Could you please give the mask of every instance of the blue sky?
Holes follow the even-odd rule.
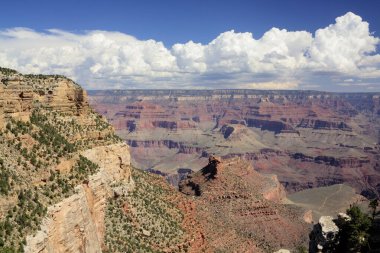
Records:
[[[16,68],[24,72],[62,73],[74,78],[87,88],[252,88],[313,89],[343,91],[380,91],[379,58],[380,0],[329,0],[311,1],[307,0],[217,1],[143,1],[79,1],[57,1],[25,0],[21,1],[5,1],[1,2],[0,29],[0,65]],[[341,51],[327,48],[335,41],[348,41]],[[325,29],[334,26],[317,36],[315,31]],[[356,32],[362,40],[354,41]],[[343,16],[340,23],[335,20]],[[353,52],[345,54],[351,47]]]
[[[370,23],[370,30],[380,34],[380,20],[379,16],[380,0],[262,0],[258,1],[252,0],[193,0],[189,1],[171,0],[154,1],[140,0],[131,1],[125,0],[102,1],[98,0],[67,0],[63,1],[35,0],[19,0],[17,1],[2,1],[1,5],[3,10],[14,10],[12,11],[2,11],[0,17],[0,28],[25,27],[40,30],[55,28],[75,32],[86,30],[97,30],[118,31],[135,36],[139,39],[154,39],[162,42],[167,46],[171,46],[176,43],[184,43],[191,40],[205,44],[212,40],[221,33],[232,29],[238,32],[251,32],[256,37],[260,37],[268,30],[273,27],[284,28],[288,30],[301,30],[314,31],[319,28],[324,27],[332,23],[336,17],[340,16],[350,11],[360,16]]]

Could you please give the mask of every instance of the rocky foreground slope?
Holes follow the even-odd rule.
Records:
[[[232,160],[225,164],[215,166],[218,176],[207,183],[197,174],[185,181],[187,186],[194,179],[202,193],[195,198],[179,192],[167,183],[163,177],[132,168],[129,147],[114,134],[113,127],[89,107],[86,92],[74,82],[62,76],[36,75],[23,75],[13,70],[0,68],[0,252],[151,252],[213,252],[218,249],[240,249],[255,252],[267,252],[285,246],[291,248],[304,243],[306,225],[301,221],[302,211],[279,204],[285,191],[274,176],[262,176],[245,163],[236,163]],[[221,235],[231,235],[232,241],[228,244],[220,240]],[[285,226],[286,230],[275,229],[275,223]],[[224,215],[218,214],[217,204],[222,208]],[[192,194],[186,187],[182,188],[184,193]],[[296,223],[288,223],[291,217]],[[219,173],[222,167],[224,172]]]
[[[277,174],[281,182],[290,193],[304,189],[341,183],[346,183],[355,188],[357,192],[372,197],[379,194],[380,188],[379,139],[380,121],[380,93],[350,93],[346,94],[308,91],[268,91],[246,90],[120,90],[118,91],[90,91],[90,102],[98,112],[104,115],[115,128],[119,136],[126,140],[131,147],[131,151],[134,162],[141,168],[157,170],[168,174],[172,180],[179,169],[190,169],[197,171],[207,164],[207,159],[210,154],[215,154],[224,158],[239,157],[250,160],[256,169],[261,172]]]
[[[191,175],[180,183],[179,187],[180,191],[191,196],[195,196],[194,200],[196,204],[196,214],[199,221],[204,227],[206,238],[214,252],[274,252],[280,248],[295,249],[305,244],[308,239],[308,227],[303,219],[304,213],[297,208],[280,204],[280,202],[285,196],[283,188],[275,177],[261,175],[254,170],[249,162],[236,158],[222,161],[214,157],[210,157],[209,164],[198,172]]]
[[[108,197],[114,193],[110,185],[115,182],[124,182],[127,187],[132,185],[129,149],[114,133],[110,125],[89,107],[86,92],[77,84],[63,76],[23,75],[13,70],[0,68],[0,229],[0,252],[100,252],[104,244],[105,225],[104,212]]]

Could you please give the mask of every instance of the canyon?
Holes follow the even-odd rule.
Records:
[[[188,171],[198,171],[206,165],[209,155],[217,155],[224,159],[239,157],[250,161],[257,171],[268,174],[276,174],[288,193],[291,193],[306,189],[344,183],[354,188],[356,192],[369,197],[378,196],[380,191],[380,154],[379,137],[380,93],[333,93],[313,91],[272,91],[250,90],[99,90],[89,92],[89,101],[96,111],[105,116],[114,127],[117,134],[130,145],[133,164],[137,167],[155,172],[165,176],[176,186]]]
[[[200,152],[199,166],[206,163],[199,172],[193,173],[191,169],[184,167],[180,170],[181,177],[171,177],[172,182],[177,182],[180,191],[167,182],[168,175],[158,170],[151,173],[136,168],[136,162],[141,156],[134,157],[128,144],[115,133],[114,127],[91,108],[87,94],[79,85],[64,76],[50,75],[24,75],[14,70],[0,67],[0,252],[90,252],[214,252],[220,250],[230,251],[236,249],[248,252],[270,252],[285,247],[289,249],[307,245],[307,235],[311,227],[309,211],[296,205],[282,204],[286,199],[285,189],[276,176],[257,172],[249,160],[242,157],[218,158],[211,156],[202,148],[189,146],[186,141],[168,142],[168,149],[182,149],[182,153],[190,156]],[[151,123],[151,117],[144,118],[146,129],[162,128],[176,132],[178,128],[196,130],[197,124],[169,121],[164,111],[162,116],[156,105],[148,105],[150,109],[157,112],[147,112],[163,118],[161,122]],[[148,148],[162,149],[162,142],[146,141]],[[229,138],[235,130],[226,126],[220,131]],[[155,160],[158,153],[148,153],[145,158]],[[142,110],[141,105],[130,105],[130,110]],[[229,236],[233,241],[225,240]]]

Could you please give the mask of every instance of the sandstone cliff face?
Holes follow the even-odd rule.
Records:
[[[0,227],[6,226],[6,230],[0,229],[0,251],[23,252],[101,252],[103,244],[105,231],[104,210],[107,198],[113,195],[114,190],[120,193],[128,191],[132,186],[129,147],[122,143],[106,120],[89,108],[86,92],[74,82],[62,76],[38,75],[23,75],[13,70],[0,68],[0,176],[2,180],[0,190]],[[118,183],[122,185],[113,189],[113,183]]]
[[[89,108],[87,98],[87,93],[78,85],[71,80],[61,76],[48,76],[22,75],[16,72],[11,74],[5,74],[0,71],[0,127],[4,127],[4,118],[12,118],[25,121],[29,119],[32,111],[36,106],[43,105],[44,108],[49,108],[55,111],[73,115],[78,115],[86,112]]]
[[[102,248],[104,240],[105,228],[104,220],[106,200],[113,195],[112,184],[117,182],[125,184],[125,191],[133,189],[133,181],[131,177],[130,160],[129,150],[127,144],[115,144],[110,146],[98,147],[82,152],[82,155],[100,166],[100,171],[89,178],[88,182],[77,186],[75,194],[48,208],[47,216],[44,220],[40,230],[33,236],[28,236],[25,252],[35,253],[36,252],[85,252],[89,253],[102,252]]]
[[[1,79],[0,84],[2,86],[3,90],[2,102],[4,106],[3,111],[5,117],[13,117],[24,121],[28,119],[31,110],[33,106],[33,89],[24,82],[23,81],[23,77],[17,75]]]

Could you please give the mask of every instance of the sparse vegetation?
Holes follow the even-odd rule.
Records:
[[[92,162],[86,158],[81,155],[79,155],[79,160],[78,160],[76,165],[71,171],[73,178],[75,178],[80,180],[84,180],[85,179],[90,175],[96,173],[99,167],[98,166],[98,165]]]
[[[98,171],[98,165],[92,162],[86,158],[80,155],[74,167],[68,172],[70,173],[62,174],[58,171],[50,170],[50,175],[45,185],[40,188],[42,192],[49,200],[49,204],[54,203],[64,197],[67,197],[73,194],[75,186],[84,182],[82,181],[88,180],[88,177]]]
[[[120,141],[114,136],[108,123],[95,113],[90,110],[84,121],[77,120],[80,116],[54,111],[48,108],[43,108],[41,104],[34,104],[37,108],[32,111],[29,121],[23,121],[12,118],[7,119],[4,129],[0,133],[0,199],[7,201],[7,206],[3,206],[1,212],[5,214],[0,216],[0,253],[11,252],[23,252],[26,236],[32,234],[39,229],[41,222],[47,211],[47,207],[58,202],[74,193],[75,186],[88,180],[89,176],[97,172],[99,167],[83,156],[79,155],[77,151],[100,145],[106,145]],[[56,170],[57,165],[68,160],[72,160],[72,166],[66,171]]]
[[[0,224],[0,252],[23,252],[23,248],[25,244],[25,240],[24,239],[26,235],[38,229],[42,219],[46,213],[47,209],[39,200],[41,195],[37,192],[30,189],[28,190],[20,190],[17,196],[17,204],[12,207],[6,214],[5,218],[1,219]]]
[[[187,252],[189,242],[186,239],[185,231],[181,228],[181,222],[183,219],[183,213],[169,200],[173,190],[164,183],[163,179],[158,176],[134,169],[133,172],[135,183],[135,188],[125,196],[121,196],[109,199],[106,211],[106,234],[105,238],[108,252]]]
[[[9,169],[4,169],[7,163],[1,158],[0,163],[1,168],[0,175],[0,195],[9,195],[11,194],[16,196],[15,200],[11,201],[5,217],[0,218],[0,252],[22,252],[25,236],[32,233],[38,229],[43,217],[46,216],[47,206],[56,203],[65,197],[72,195],[74,191],[74,187],[79,184],[88,179],[88,176],[94,173],[98,170],[98,166],[83,156],[80,156],[70,172],[62,174],[58,171],[50,171],[50,175],[44,184],[33,187],[28,185],[26,181],[28,179],[16,181],[13,174],[18,172],[17,168]],[[20,164],[20,167],[27,170],[28,165]],[[16,188],[10,186],[13,184],[17,184]],[[30,164],[31,168],[34,165]]]
[[[12,69],[0,67],[0,72],[5,75],[10,75],[19,73],[17,71]]]
[[[9,170],[5,168],[4,161],[1,157],[0,160],[0,195],[8,195],[8,193],[11,189],[10,180],[11,175]]]
[[[30,118],[31,123],[36,125],[40,128],[39,132],[33,135],[33,138],[37,140],[42,144],[48,146],[53,149],[54,153],[56,153],[60,156],[62,156],[75,151],[74,145],[68,142],[65,137],[58,133],[55,127],[48,122],[47,116],[39,113],[33,112]]]

